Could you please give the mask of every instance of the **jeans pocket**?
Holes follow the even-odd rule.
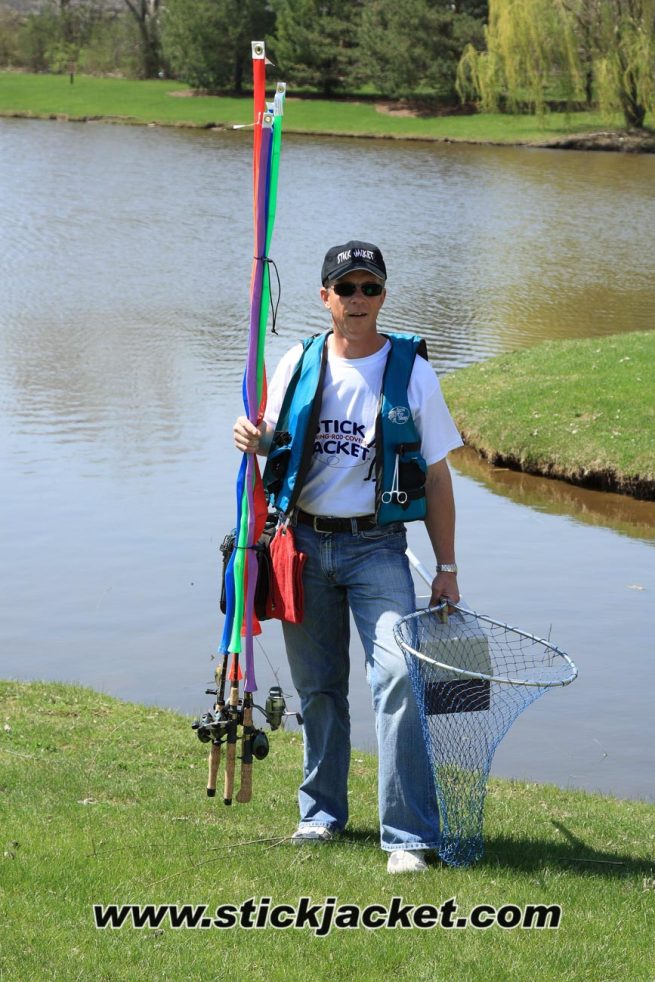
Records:
[[[373,529],[356,533],[360,538],[370,541],[376,541],[393,540],[400,536],[404,536],[407,531],[403,522],[395,522],[381,526],[377,526]]]

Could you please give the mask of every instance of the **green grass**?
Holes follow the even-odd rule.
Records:
[[[443,389],[454,417],[468,444],[496,463],[508,463],[523,470],[628,493],[642,498],[655,499],[655,399],[655,332],[638,332],[574,341],[551,341],[521,352],[504,355],[453,373],[443,379]]]
[[[170,81],[137,81],[86,76],[77,76],[73,85],[69,83],[68,76],[15,73],[0,73],[0,113],[20,112],[40,116],[63,115],[71,118],[94,117],[115,118],[127,122],[141,123],[158,122],[170,125],[182,124],[206,126],[216,123],[250,123],[252,112],[250,100],[234,98],[175,98],[168,93],[190,91],[187,85]]]
[[[265,982],[288,980],[459,979],[652,980],[655,879],[655,828],[652,805],[515,782],[492,780],[486,806],[486,857],[469,871],[438,867],[418,876],[389,877],[377,841],[375,760],[359,752],[352,753],[352,823],[343,839],[327,846],[295,848],[283,840],[296,824],[295,793],[301,769],[301,746],[298,734],[273,733],[269,759],[256,763],[253,802],[229,807],[204,795],[206,750],[194,737],[188,719],[161,709],[130,704],[78,687],[58,684],[2,682],[0,742],[0,978],[5,982],[30,982],[37,979],[130,980],[242,979]],[[441,903],[455,896],[461,913],[478,904],[562,904],[563,914],[559,930],[336,930],[319,939],[309,930],[246,930],[94,929],[92,903],[238,904],[252,897],[294,904],[305,894],[320,902],[333,895],[342,903],[388,903],[398,894],[409,904]]]
[[[65,75],[40,75],[4,71],[0,76],[0,114],[78,119],[93,118],[115,119],[125,122],[196,126],[228,126],[251,122],[251,99],[228,97],[175,97],[172,92],[190,92],[188,85],[173,81],[137,81],[77,75],[73,86]],[[287,102],[284,127],[288,132],[323,133],[416,139],[439,139],[510,143],[538,142],[563,136],[597,130],[621,129],[621,119],[617,116],[610,124],[597,113],[552,114],[541,121],[532,116],[485,115],[414,118],[378,112],[372,103],[293,98],[292,92]]]

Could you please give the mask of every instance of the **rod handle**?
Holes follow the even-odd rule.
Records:
[[[216,743],[212,743],[208,760],[208,770],[207,797],[214,797],[216,793],[217,775],[220,762],[220,744]]]
[[[237,803],[247,803],[251,801],[252,795],[252,763],[242,763],[241,770],[241,779],[240,788],[236,797]]]
[[[236,755],[236,741],[228,741],[226,755],[226,764],[224,784],[224,805],[231,805],[233,794],[235,769]]]
[[[244,704],[242,739],[242,759],[240,777],[240,788],[236,798],[238,803],[248,803],[252,797],[252,738],[254,730],[252,723],[253,718],[251,696],[247,695]]]

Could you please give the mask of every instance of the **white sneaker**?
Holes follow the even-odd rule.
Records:
[[[291,841],[295,844],[301,844],[307,842],[327,842],[333,840],[333,833],[328,827],[317,825],[300,825],[297,830],[291,838]]]
[[[415,850],[397,850],[390,853],[387,865],[387,871],[390,873],[397,873],[420,872],[426,871],[428,867],[426,860],[427,850],[421,849]]]

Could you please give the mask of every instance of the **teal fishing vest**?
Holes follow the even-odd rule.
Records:
[[[424,519],[426,513],[425,492],[426,464],[420,452],[420,437],[413,420],[408,401],[408,388],[416,354],[428,359],[425,343],[418,335],[385,334],[391,344],[384,372],[375,429],[375,514],[379,525]],[[314,441],[320,416],[327,359],[327,342],[329,333],[305,339],[302,353],[294,369],[285,394],[263,474],[263,481],[271,506],[288,515],[295,506],[312,461]],[[398,461],[398,488],[408,496],[402,505],[396,500],[382,502],[383,493],[392,490],[396,461]]]

